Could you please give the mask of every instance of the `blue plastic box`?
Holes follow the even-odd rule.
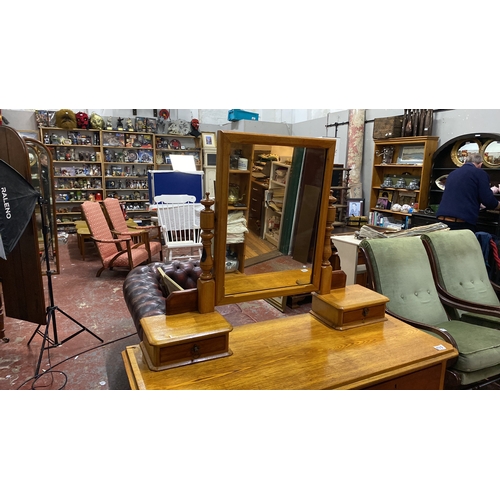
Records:
[[[257,121],[259,118],[259,114],[246,111],[239,109],[233,109],[228,112],[228,120],[230,121],[247,120],[252,120]]]

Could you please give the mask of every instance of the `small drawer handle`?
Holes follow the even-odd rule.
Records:
[[[365,317],[366,318],[367,317],[369,312],[369,308],[367,307],[363,308],[362,314],[364,318]]]
[[[194,344],[191,350],[192,355],[193,359],[194,359],[198,358],[201,354],[201,350],[200,347],[196,344]]]

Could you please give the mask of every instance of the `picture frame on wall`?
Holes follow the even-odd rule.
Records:
[[[410,146],[401,146],[397,160],[397,164],[414,164],[419,165],[423,164],[424,159],[424,155],[425,145],[418,145],[416,146],[412,145]]]
[[[356,217],[363,216],[364,212],[364,199],[360,198],[349,198],[351,199],[347,199],[347,217]]]
[[[206,133],[204,132],[200,135],[202,135],[202,148],[209,149],[211,148],[214,149],[216,148],[216,134],[214,133]]]

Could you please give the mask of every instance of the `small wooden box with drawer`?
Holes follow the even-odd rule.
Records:
[[[344,288],[332,290],[330,294],[320,295],[314,292],[312,294],[312,299],[311,314],[326,324],[338,330],[345,330],[386,320],[385,315],[385,305],[390,299],[376,292],[357,284],[349,285]]]
[[[141,319],[141,325],[144,331],[144,337],[140,345],[147,363],[150,370],[157,371],[200,362],[227,356],[233,354],[229,348],[229,333],[232,329],[232,325],[218,312],[203,314],[191,312],[175,315],[160,315],[148,317]]]

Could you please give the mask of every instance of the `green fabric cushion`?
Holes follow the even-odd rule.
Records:
[[[360,247],[364,248],[373,267],[374,289],[391,300],[387,305],[387,310],[408,319],[432,325],[440,324],[448,320],[447,314],[438,297],[433,278],[427,254],[422,242],[419,237],[406,237],[402,238],[370,239],[361,240]]]
[[[424,234],[420,237],[429,244],[437,265],[439,283],[449,293],[461,299],[486,305],[500,306],[500,302],[490,282],[481,247],[474,233],[469,230],[456,230],[452,231],[440,231]]]
[[[447,321],[436,326],[447,330],[457,343],[459,352],[459,356],[453,368],[463,372],[471,372],[500,365],[500,332],[496,329],[481,327],[461,321]]]

